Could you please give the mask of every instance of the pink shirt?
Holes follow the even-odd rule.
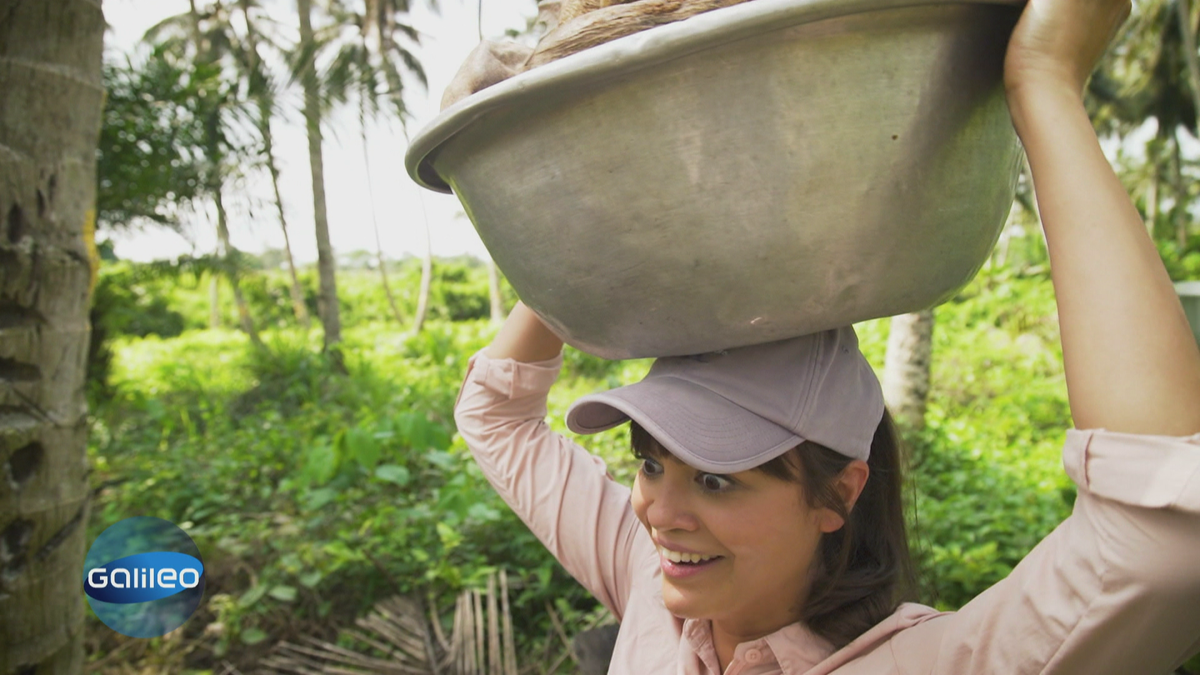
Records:
[[[739,645],[725,673],[809,675],[934,675],[1056,673],[1076,675],[1154,675],[1168,672],[1200,648],[1200,435],[1182,439],[1070,430],[1064,447],[1064,466],[1079,490],[1073,513],[1048,536],[1003,580],[954,613],[909,603],[839,651],[797,622],[759,640]],[[720,672],[708,621],[677,619],[663,606],[658,553],[630,506],[630,489],[608,478],[605,463],[545,424],[547,394],[561,367],[561,358],[529,365],[479,354],[473,356],[456,408],[457,427],[495,489],[566,569],[622,622],[609,673],[712,675]]]

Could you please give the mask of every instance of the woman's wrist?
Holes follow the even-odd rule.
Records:
[[[529,363],[550,360],[556,357],[562,352],[563,341],[549,329],[536,313],[519,301],[509,315],[496,337],[484,352],[490,358],[510,358],[517,361]]]
[[[1042,123],[1054,125],[1061,115],[1084,111],[1084,100],[1082,90],[1067,78],[1047,76],[1039,78],[1026,78],[1019,83],[1006,87],[1006,96],[1015,131],[1024,143],[1033,126]]]

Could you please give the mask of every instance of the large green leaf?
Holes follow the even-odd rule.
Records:
[[[344,439],[347,455],[352,458],[360,465],[369,470],[375,467],[380,458],[381,446],[372,433],[360,427],[355,427],[345,432]]]
[[[410,480],[410,473],[407,468],[402,466],[389,464],[380,466],[375,470],[374,475],[381,480],[392,483],[402,487],[408,484]]]
[[[337,445],[317,440],[308,450],[305,455],[304,472],[305,477],[311,484],[322,485],[328,482],[336,473],[339,459],[337,451]]]

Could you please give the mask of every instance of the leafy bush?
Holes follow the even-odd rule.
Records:
[[[453,325],[435,323],[417,337],[404,337],[377,325],[347,331],[348,377],[337,376],[309,338],[293,333],[266,334],[266,350],[253,350],[239,333],[227,331],[190,332],[172,340],[122,338],[116,344],[113,398],[97,403],[91,450],[100,484],[111,484],[99,494],[91,528],[94,533],[130,514],[156,515],[183,524],[200,545],[214,586],[204,611],[222,628],[217,650],[246,649],[265,635],[283,636],[308,622],[355,615],[387,594],[435,589],[443,599],[483,578],[501,564],[522,578],[513,606],[524,642],[544,636],[544,602],[563,603],[581,613],[594,606],[489,487],[453,430],[451,408],[468,356],[486,344],[495,328],[484,322]]]
[[[135,265],[127,262],[112,262],[101,267],[93,299],[94,322],[111,335],[175,337],[184,331],[185,323],[183,315],[171,307],[169,289],[179,284],[174,274],[161,272],[155,268]]]
[[[92,328],[89,345],[88,366],[89,387],[104,390],[111,367],[112,354],[108,341],[113,337],[121,335],[173,337],[182,333],[185,323],[183,315],[171,308],[165,289],[170,284],[159,275],[149,274],[146,270],[122,262],[110,262],[103,265],[98,276],[89,317]]]
[[[924,602],[946,609],[957,608],[1006,575],[1029,550],[1069,514],[1075,490],[1061,468],[1061,447],[1071,423],[1064,379],[1053,291],[1047,275],[1020,276],[1007,269],[988,270],[935,312],[933,378],[924,431],[908,436],[914,550],[918,558]],[[877,326],[868,332],[867,355],[877,354],[876,367],[882,366],[883,349],[876,343],[884,333]]]
[[[1200,234],[1190,236],[1186,246],[1181,248],[1175,240],[1155,240],[1161,256],[1172,280],[1177,281],[1200,280]]]

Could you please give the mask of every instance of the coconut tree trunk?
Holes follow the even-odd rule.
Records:
[[[205,127],[208,165],[207,189],[213,200],[217,215],[217,234],[222,251],[220,263],[232,289],[241,327],[255,345],[262,345],[256,331],[243,295],[240,289],[235,251],[230,242],[226,210],[223,201],[223,178],[221,165],[222,153],[219,142],[219,113],[217,109],[208,110]],[[216,313],[216,298],[214,294],[214,313]]]
[[[223,252],[222,261],[227,276],[232,287],[241,328],[255,345],[261,346],[262,342],[257,332],[239,284],[239,271],[237,267],[237,252],[230,242],[226,211],[223,204],[222,188],[218,185],[214,190],[214,199],[216,206],[218,218],[218,235]]]
[[[1152,158],[1150,162],[1151,174],[1151,182],[1146,197],[1146,223],[1147,229],[1152,239],[1154,238],[1155,230],[1155,225],[1159,211],[1159,196],[1160,180],[1158,168],[1155,161]]]
[[[1197,52],[1195,26],[1191,17],[1190,4],[1188,0],[1176,0],[1176,5],[1179,16],[1179,24],[1185,58],[1188,67],[1190,88],[1196,112],[1200,115],[1200,57]],[[1176,229],[1177,240],[1181,253],[1187,244],[1187,211],[1185,205],[1189,202],[1185,190],[1180,190],[1177,196],[1181,206],[1177,208]],[[1176,159],[1177,185],[1183,186],[1178,134],[1176,131],[1175,147]]]
[[[290,278],[290,296],[295,317],[300,324],[307,331],[311,325],[311,320],[306,306],[304,293],[300,283],[290,243],[290,239],[281,195],[279,187],[279,172],[274,158],[272,137],[269,124],[269,112],[261,121],[262,126],[266,157],[272,181],[273,190],[285,246],[286,261]]]
[[[1010,208],[1010,212],[989,262],[997,267],[1002,268],[1008,265],[1008,259],[1011,242],[1018,223],[1018,218],[1024,207],[1015,199]]]
[[[314,207],[314,216],[318,253],[318,267],[319,281],[318,308],[324,331],[324,346],[334,359],[340,359],[339,345],[341,341],[341,329],[336,284],[336,264],[330,240],[324,184],[319,83],[313,61],[314,37],[311,21],[311,0],[297,0],[300,28],[301,49],[307,56],[307,62],[303,66],[301,79],[304,93],[304,113],[308,140]]]
[[[257,122],[259,132],[263,142],[263,149],[272,184],[275,202],[285,245],[286,261],[290,277],[290,296],[295,317],[306,330],[310,327],[310,320],[296,269],[292,252],[283,203],[279,187],[279,174],[273,148],[273,136],[270,123],[273,113],[273,98],[259,58],[257,32],[251,13],[251,0],[239,0],[239,5],[244,17],[246,28],[248,65],[251,79],[257,79],[255,96],[259,114]]]
[[[210,310],[209,323],[209,329],[218,329],[222,323],[220,302],[219,279],[219,273],[214,270],[210,278],[209,289]],[[195,58],[199,59],[203,49],[203,38],[200,23],[200,18],[195,0],[189,0],[189,14],[191,18],[191,39],[196,53]],[[222,254],[220,241],[214,257],[220,262]]]
[[[417,308],[413,324],[413,334],[418,334],[422,329],[427,314],[432,278],[432,253],[429,228],[427,219],[425,225],[425,252],[422,263],[422,273],[420,283]]]
[[[209,296],[210,306],[209,329],[219,329],[222,323],[220,305],[219,276],[215,271],[211,273],[209,285]],[[216,254],[219,258],[221,254],[219,245]]]
[[[1184,179],[1182,171],[1182,159],[1179,135],[1178,130],[1174,136],[1172,143],[1173,147],[1172,175],[1173,187],[1175,194],[1175,206],[1172,213],[1175,228],[1176,240],[1181,256],[1187,244],[1188,207],[1189,202],[1187,185]]]
[[[404,321],[393,294],[391,290],[386,268],[385,260],[382,251],[382,246],[374,200],[371,170],[369,159],[369,149],[365,124],[365,116],[360,116],[360,127],[368,191],[369,203],[376,245],[376,258],[381,278],[382,285],[392,314],[397,323],[402,325]]]
[[[892,317],[884,370],[883,387],[885,400],[894,418],[909,429],[923,428],[927,400],[930,387],[930,373],[934,316],[932,308],[918,312]]]
[[[489,255],[486,260],[489,276],[490,316],[491,323],[502,323],[506,317],[502,296],[499,271],[492,258]]]
[[[1197,52],[1195,29],[1191,16],[1190,4],[1188,0],[1176,0],[1176,5],[1184,54],[1188,69],[1189,75],[1190,88],[1197,111],[1200,112],[1200,56]]]
[[[84,381],[89,339],[88,310],[92,270],[84,230],[95,219],[96,156],[103,102],[101,63],[105,23],[99,0],[0,1],[0,113],[0,302],[0,472],[5,478],[0,481],[0,675],[35,673],[81,673],[84,667],[83,634],[84,604],[80,572],[84,560],[89,491],[87,474]]]

